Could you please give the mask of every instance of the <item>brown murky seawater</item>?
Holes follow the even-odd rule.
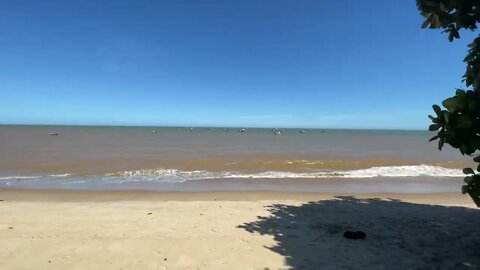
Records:
[[[461,172],[456,169],[471,165],[470,158],[461,156],[452,148],[439,152],[434,143],[427,143],[432,134],[420,131],[314,130],[286,129],[277,134],[269,129],[247,129],[241,133],[239,129],[207,128],[193,128],[123,127],[20,126],[0,126],[0,187],[19,188],[102,189],[138,189],[183,191],[196,190],[269,190],[343,192],[437,192],[456,191],[461,184]]]
[[[302,172],[314,170],[360,169],[381,166],[391,166],[425,164],[442,166],[448,168],[459,168],[470,164],[470,160],[449,149],[439,152],[433,143],[427,143],[430,133],[415,131],[397,131],[311,130],[301,134],[299,129],[284,130],[282,135],[275,135],[268,129],[248,129],[243,134],[235,129],[226,130],[218,128],[197,128],[190,132],[187,128],[112,127],[27,126],[0,126],[0,171],[20,174],[26,172],[86,174],[102,174],[128,170],[167,168],[186,170],[228,171],[283,171]],[[58,133],[58,136],[52,136],[48,133]]]

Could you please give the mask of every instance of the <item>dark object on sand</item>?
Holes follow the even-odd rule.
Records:
[[[147,215],[152,215],[151,211],[150,213],[147,213]]]
[[[346,231],[343,235],[345,238],[355,240],[359,240],[357,239],[364,240],[366,237],[366,233],[361,231],[356,231],[354,232],[350,231]]]

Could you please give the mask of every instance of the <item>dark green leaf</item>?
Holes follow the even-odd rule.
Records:
[[[449,116],[450,114],[446,111],[441,111],[443,112],[443,116],[444,122],[448,124],[449,122],[450,116]]]
[[[433,141],[439,138],[439,136],[437,135],[429,139],[429,142]]]
[[[433,124],[429,126],[429,130],[431,131],[435,131],[439,129],[440,127],[441,129],[441,125],[439,124]]]
[[[476,185],[472,187],[468,186],[470,187],[466,189],[468,193],[477,206],[478,207],[480,207],[480,185],[476,184],[478,185]]]
[[[428,27],[430,24],[430,22],[428,18],[427,20],[426,20],[422,23],[421,28],[423,28],[423,29]]]
[[[464,59],[463,61],[466,62],[473,60],[473,58],[476,56],[473,54],[468,54]]]
[[[455,136],[456,134],[454,130],[450,129],[448,131],[447,129],[444,133],[445,137],[450,138],[456,137]]]
[[[457,120],[456,127],[461,128],[470,128],[472,124],[472,122],[470,118],[466,116],[462,115],[460,115]]]
[[[455,94],[456,92],[456,96],[464,96],[465,95],[465,91],[462,89],[458,89],[457,87]]]
[[[467,176],[464,178],[464,182],[468,184],[472,181],[473,177],[471,176]]]
[[[436,113],[439,118],[441,114],[441,108],[437,105],[433,105],[432,107],[435,112]]]
[[[444,140],[442,139],[440,139],[438,143],[438,149],[441,151],[444,145]]]
[[[471,168],[464,168],[463,171],[464,174],[475,174],[474,170]]]
[[[443,106],[450,112],[455,112],[459,110],[462,106],[461,102],[460,101],[457,97],[450,97],[452,98],[445,99],[442,103]]]
[[[438,15],[436,14],[432,14],[431,19],[431,27],[436,28],[437,28],[441,27],[441,23]]]
[[[459,32],[456,30],[454,30],[454,37],[458,39],[460,38]]]
[[[441,11],[445,13],[448,13],[448,11],[443,3],[444,2],[440,2],[440,5],[439,6]]]
[[[454,33],[451,31],[450,30],[448,37],[449,42],[452,42],[454,39]]]

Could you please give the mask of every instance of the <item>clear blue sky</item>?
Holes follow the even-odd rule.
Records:
[[[426,129],[432,105],[453,94],[454,88],[462,87],[461,76],[465,70],[462,60],[473,34],[463,34],[461,40],[449,44],[446,35],[437,30],[424,30],[419,27],[423,21],[413,0],[329,1],[308,0],[228,1],[120,1],[42,1],[2,0],[0,4],[0,123],[40,124],[230,126],[417,129]]]

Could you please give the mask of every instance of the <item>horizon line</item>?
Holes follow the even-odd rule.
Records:
[[[9,123],[0,123],[0,126],[47,126],[70,127],[129,127],[160,128],[224,128],[229,128],[262,129],[301,129],[320,130],[324,129],[331,130],[367,130],[390,131],[428,131],[428,129],[416,129],[388,128],[352,128],[330,127],[291,127],[259,126],[213,126],[191,125],[126,125],[117,125],[113,124],[109,125],[103,124],[47,124]]]

